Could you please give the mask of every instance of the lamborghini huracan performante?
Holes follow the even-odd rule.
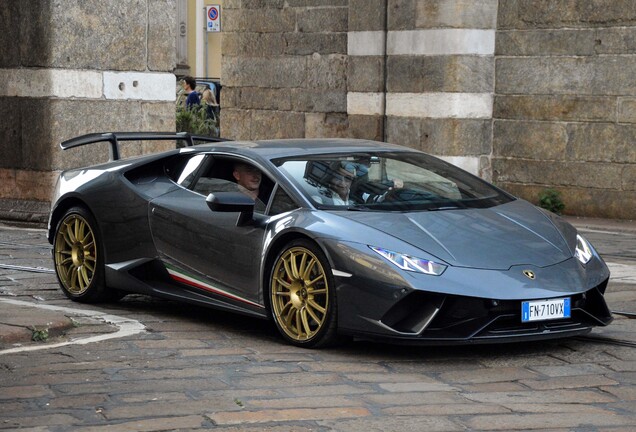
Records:
[[[172,133],[125,133],[88,134],[61,143],[63,150],[86,145],[109,145],[110,162],[60,173],[50,217],[48,234],[59,284],[68,298],[81,302],[113,301],[134,292],[242,313],[254,317],[273,320],[283,339],[300,347],[322,347],[346,337],[404,343],[441,344],[507,342],[578,336],[613,320],[604,298],[609,276],[608,268],[590,243],[568,222],[435,157],[401,146],[355,139],[304,139],[237,142]],[[172,140],[182,147],[165,152],[123,159],[119,158],[121,141]],[[242,183],[242,175],[250,175],[250,186]]]

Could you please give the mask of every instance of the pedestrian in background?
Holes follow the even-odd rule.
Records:
[[[202,101],[205,105],[207,114],[209,118],[214,119],[218,116],[219,108],[214,92],[208,87],[202,92]]]
[[[186,108],[191,108],[196,105],[200,105],[200,97],[198,92],[196,92],[196,81],[192,76],[187,76],[183,78],[182,83],[184,90],[187,95],[186,102]]]

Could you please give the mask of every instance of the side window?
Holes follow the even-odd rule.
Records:
[[[244,160],[227,157],[220,157],[216,156],[207,166],[192,188],[193,191],[205,196],[211,193],[222,192],[239,192],[243,193],[251,198],[255,200],[255,212],[264,213],[265,209],[270,197],[274,184],[274,182],[258,168],[254,165]]]
[[[215,192],[238,192],[239,188],[237,184],[231,181],[216,178],[206,177],[201,177],[192,190],[205,196]]]
[[[239,187],[233,175],[233,161],[229,159],[214,157],[194,185],[192,190],[205,196],[211,193],[218,192],[239,192]]]
[[[282,213],[293,210],[299,208],[299,207],[285,191],[281,187],[277,187],[272,202],[269,213],[270,215],[274,215]]]
[[[171,173],[171,177],[176,183],[188,189],[196,177],[196,175],[205,158],[205,154],[198,154],[180,161],[180,166]]]

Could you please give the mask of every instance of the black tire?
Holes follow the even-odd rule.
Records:
[[[89,211],[83,207],[71,207],[57,223],[53,246],[53,255],[56,275],[61,288],[65,295],[72,300],[84,303],[96,303],[121,298],[118,291],[109,291],[105,285],[104,270],[104,258],[103,247],[95,219]]]
[[[272,317],[280,333],[286,341],[295,346],[310,348],[324,347],[333,344],[337,337],[337,311],[336,292],[331,268],[323,252],[313,242],[303,239],[297,239],[286,245],[276,257],[269,280],[269,292]]]

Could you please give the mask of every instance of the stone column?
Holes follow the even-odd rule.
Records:
[[[347,49],[348,53],[347,86],[347,112],[351,123],[368,124],[368,128],[356,128],[363,133],[355,138],[368,138],[382,141],[386,139],[385,133],[386,81],[386,60],[387,10],[388,4],[387,0],[349,0],[349,21]]]
[[[494,86],[494,47],[498,0],[388,0],[387,81],[386,109],[387,119],[387,141],[414,147],[443,158],[477,175],[489,180],[492,131],[492,117]]]
[[[41,0],[37,2],[18,2],[11,0],[0,0],[0,145],[0,218],[42,223],[46,221],[50,199],[59,170],[102,162],[108,159],[107,144],[63,151],[58,147],[61,141],[86,133],[112,131],[175,130],[175,78],[172,72],[175,66],[176,10],[175,0],[124,0],[115,2],[96,0]],[[170,143],[129,144],[123,150],[124,156],[168,148]]]

